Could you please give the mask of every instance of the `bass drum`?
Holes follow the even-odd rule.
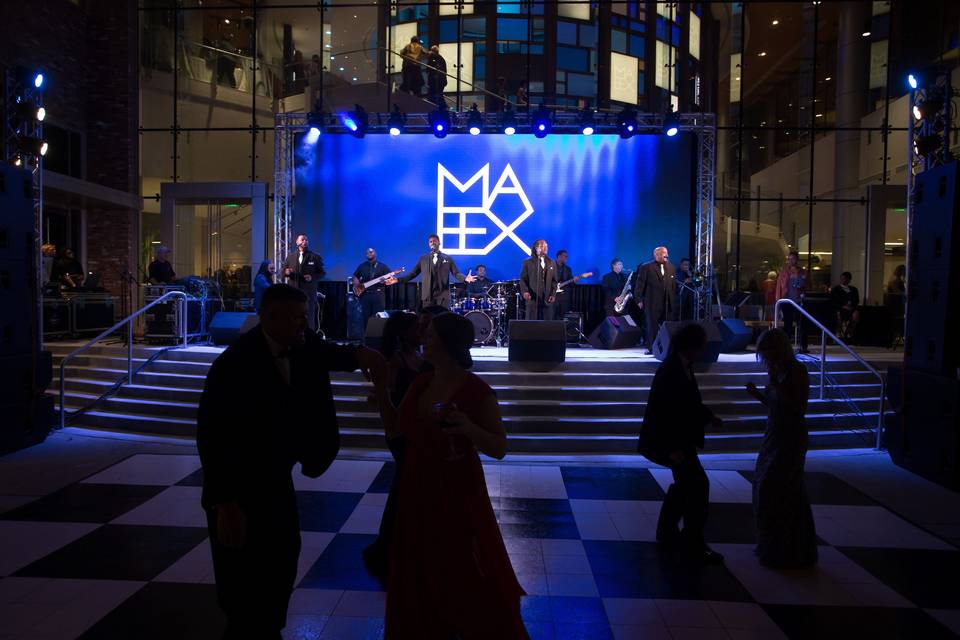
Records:
[[[474,327],[475,333],[475,338],[474,345],[480,345],[489,344],[495,341],[496,337],[496,322],[486,312],[474,310],[466,313],[464,317],[470,320]]]

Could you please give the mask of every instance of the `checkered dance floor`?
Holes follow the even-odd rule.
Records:
[[[725,566],[695,567],[656,551],[654,525],[670,472],[658,469],[608,466],[490,464],[485,467],[488,486],[515,569],[529,596],[524,599],[523,614],[533,639],[830,638],[938,638],[960,633],[960,550],[902,518],[831,474],[810,472],[807,478],[821,544],[819,566],[809,570],[779,571],[760,567],[752,553],[754,538],[749,471],[709,470],[712,488],[708,542],[728,559]],[[71,638],[217,638],[224,623],[216,604],[204,516],[200,508],[201,465],[195,455],[137,454],[59,491],[0,513],[0,640]],[[393,466],[390,462],[340,459],[318,480],[296,476],[303,536],[300,570],[285,638],[381,638],[385,596],[363,568],[360,551],[374,539]]]

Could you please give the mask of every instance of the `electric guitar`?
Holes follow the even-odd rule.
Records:
[[[593,272],[586,272],[567,280],[559,283],[556,292],[558,294],[563,292],[563,287],[570,284],[574,283],[582,279],[590,277],[593,275]]]
[[[373,279],[369,281],[361,283],[358,279],[354,278],[352,287],[354,294],[358,297],[362,296],[365,291],[371,287],[375,286],[405,271],[405,268],[401,267],[401,268]]]

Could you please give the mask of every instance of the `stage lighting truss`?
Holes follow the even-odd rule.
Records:
[[[392,136],[399,136],[404,130],[406,118],[404,114],[400,111],[399,106],[395,105],[387,121],[388,133]]]
[[[910,98],[910,124],[908,136],[910,141],[911,175],[953,160],[954,156],[950,151],[949,140],[954,117],[951,102],[959,93],[951,86],[950,70],[929,70],[922,74],[909,74],[907,84],[911,87]]]
[[[369,128],[369,116],[363,107],[359,104],[355,104],[355,109],[340,115],[341,124],[346,132],[357,138],[363,138],[366,134]]]
[[[507,102],[504,110],[501,115],[500,130],[506,135],[513,135],[517,133],[519,129],[519,122],[517,116],[512,107],[512,103]]]
[[[588,108],[581,111],[578,118],[580,133],[587,136],[592,135],[596,132],[596,123],[593,109]]]
[[[4,83],[5,112],[4,117],[4,136],[5,160],[9,163],[36,171],[40,165],[40,159],[47,153],[48,145],[44,138],[42,124],[47,113],[43,105],[43,74],[37,71],[20,67],[8,68]]]
[[[428,117],[430,132],[437,138],[445,138],[450,132],[452,127],[450,114],[445,105],[441,104],[438,108],[430,113]]]
[[[619,134],[622,139],[627,139],[633,137],[637,132],[637,114],[631,107],[625,107],[618,117],[618,123],[617,123]]]
[[[540,139],[545,138],[551,132],[552,126],[552,120],[551,113],[542,103],[538,110],[532,115],[531,130],[535,137]]]

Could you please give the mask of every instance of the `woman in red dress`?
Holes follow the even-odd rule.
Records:
[[[473,365],[469,351],[474,339],[473,324],[455,313],[435,316],[424,335],[424,358],[434,369],[418,377],[397,409],[390,401],[388,389],[376,389],[388,438],[403,434],[409,442],[400,478],[397,519],[392,538],[388,579],[385,630],[387,639],[528,639],[520,614],[520,597],[525,595],[512,568],[488,494],[478,451],[501,460],[506,452],[506,434],[494,391],[468,369]]]

